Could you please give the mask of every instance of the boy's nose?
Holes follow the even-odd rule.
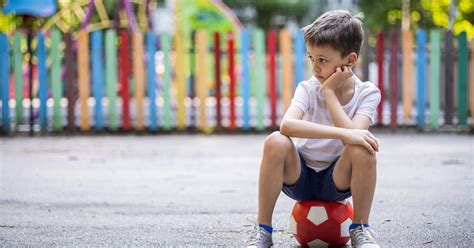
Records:
[[[320,68],[319,68],[316,66],[313,67],[313,72],[316,73],[320,73],[321,72]]]

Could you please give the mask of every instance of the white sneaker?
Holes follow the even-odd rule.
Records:
[[[357,248],[380,248],[380,247],[375,240],[374,236],[374,232],[369,228],[365,228],[362,224],[360,226],[351,230],[350,229],[350,234],[352,247]]]

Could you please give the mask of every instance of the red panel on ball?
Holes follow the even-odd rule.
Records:
[[[293,206],[292,216],[296,223],[296,233],[293,233],[295,238],[301,245],[306,246],[313,241],[319,240],[331,245],[344,245],[351,239],[347,236],[341,236],[341,231],[347,235],[348,224],[353,222],[353,209],[350,203],[316,201],[314,201],[308,201],[298,202]]]

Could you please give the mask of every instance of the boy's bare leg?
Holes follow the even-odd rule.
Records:
[[[367,151],[364,147],[356,145],[347,145],[338,161],[337,160],[333,174],[334,182],[338,190],[343,191],[351,189],[354,207],[354,223],[360,223],[361,221],[365,224],[367,224],[369,220],[369,216],[373,200],[376,182],[376,156]]]
[[[258,204],[258,215],[257,220],[259,224],[272,225],[272,216],[275,205],[282,188],[283,184],[292,185],[298,180],[301,170],[299,156],[292,142],[288,137],[283,135],[276,131],[267,137],[265,141],[263,155],[261,163],[259,179]]]

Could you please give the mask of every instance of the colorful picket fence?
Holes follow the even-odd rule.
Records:
[[[276,129],[282,116],[289,105],[295,88],[299,82],[311,76],[311,68],[307,61],[302,31],[292,33],[287,30],[275,30],[245,29],[238,33],[210,33],[200,30],[188,35],[178,32],[171,34],[141,33],[115,29],[61,34],[56,28],[47,33],[40,31],[36,33],[33,71],[29,72],[22,43],[27,37],[20,31],[10,34],[0,34],[0,60],[1,132],[11,134],[26,131],[54,132],[73,131],[169,131],[194,129],[202,132]],[[363,79],[373,81],[382,91],[382,101],[377,110],[377,124],[395,129],[401,126],[415,126],[422,130],[436,130],[444,126],[474,128],[474,40],[468,41],[465,32],[456,37],[449,31],[420,29],[415,32],[393,30],[387,34],[381,32],[376,35],[376,45],[373,50],[365,43],[357,70]],[[33,96],[27,90],[29,73],[34,74]],[[375,53],[375,61],[369,61],[371,53]]]

